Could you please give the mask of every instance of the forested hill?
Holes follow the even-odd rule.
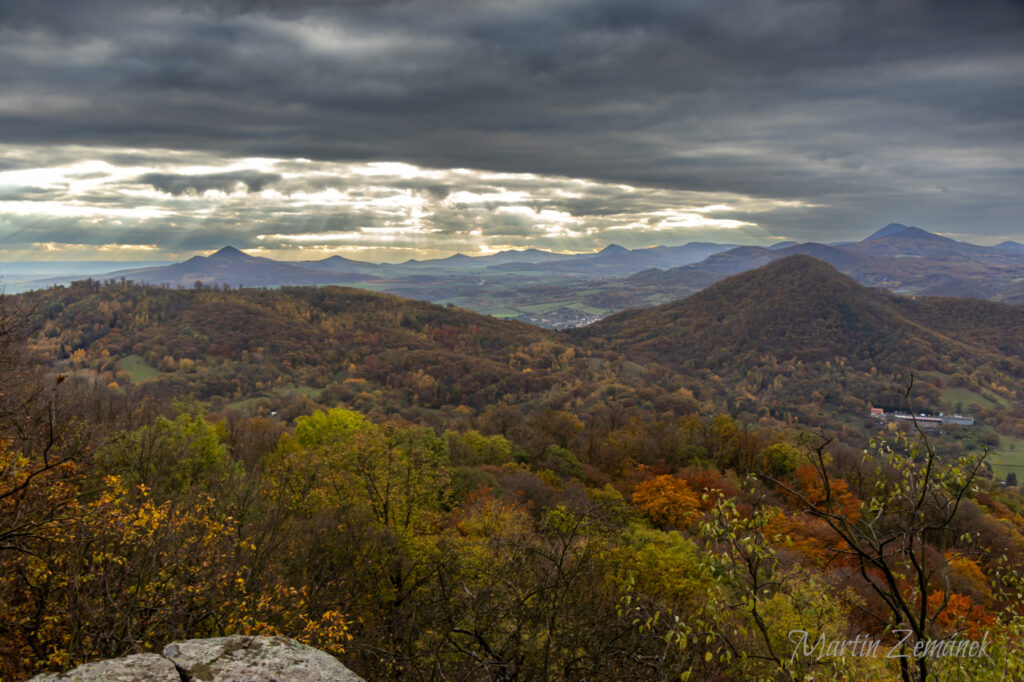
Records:
[[[551,409],[573,413],[613,407],[645,415],[725,412],[751,422],[765,419],[858,430],[869,404],[900,405],[899,387],[914,373],[920,408],[939,411],[969,411],[1006,434],[1024,425],[1020,396],[1024,396],[1024,307],[964,299],[913,299],[862,286],[813,257],[796,256],[729,278],[687,299],[655,308],[622,313],[570,334],[394,296],[341,287],[296,287],[273,290],[200,288],[180,289],[88,282],[20,295],[18,301],[35,312],[34,350],[74,376],[94,376],[142,394],[167,398],[191,394],[215,407],[251,408],[256,402],[288,419],[321,407],[342,405],[369,413],[393,414],[441,425],[463,407],[476,415],[515,406],[513,416]]]
[[[719,390],[760,404],[795,405],[815,390],[837,406],[845,399],[896,400],[881,392],[912,372],[924,380],[920,387],[931,408],[952,408],[939,391],[952,376],[980,391],[992,384],[1004,387],[1007,398],[1018,394],[1024,384],[1024,307],[965,299],[911,299],[883,290],[864,287],[826,263],[800,254],[718,282],[687,299],[653,308],[620,313],[571,334],[577,340],[626,354],[641,362],[657,362],[669,369],[718,383]]]
[[[727,279],[684,300],[654,308],[619,313],[576,333],[578,337],[607,339],[613,346],[680,363],[715,368],[751,353],[770,354],[782,359],[829,360],[836,356],[876,365],[912,365],[927,355],[952,361],[989,360],[1015,366],[999,347],[1024,334],[1024,307],[967,300],[926,299],[922,302],[864,286],[820,260],[800,254]],[[1001,330],[998,338],[968,332],[979,323],[990,331]],[[956,315],[942,314],[946,306]]]
[[[191,392],[203,399],[219,398],[228,401],[295,389],[307,392],[333,390],[337,401],[368,390],[395,391],[389,402],[434,406],[448,403],[481,405],[499,400],[505,392],[526,393],[559,381],[557,355],[564,354],[571,341],[557,332],[461,310],[362,290],[338,287],[222,290],[217,288],[169,289],[145,286],[81,282],[70,286],[20,295],[21,304],[31,310],[39,331],[34,340],[39,354],[69,360],[73,369],[114,371],[119,384],[130,381],[167,392]]]
[[[216,409],[275,412],[286,421],[323,407],[345,406],[378,418],[398,414],[414,421],[440,426],[470,414],[501,413],[503,431],[519,424],[524,415],[562,410],[612,409],[689,414],[699,407],[692,394],[681,392],[681,376],[655,373],[617,353],[584,350],[563,333],[459,309],[346,287],[288,287],[274,290],[209,288],[171,289],[123,283],[85,282],[12,296],[13,304],[31,312],[31,346],[37,359],[76,379],[111,383],[138,398],[165,399],[192,395]]]

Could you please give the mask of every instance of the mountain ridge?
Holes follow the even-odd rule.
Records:
[[[913,365],[911,353],[901,345],[913,338],[916,345],[930,348],[939,356],[963,356],[969,352],[991,358],[1001,353],[993,344],[959,338],[965,327],[950,320],[940,326],[942,299],[928,299],[923,303],[893,293],[885,289],[865,287],[827,263],[807,255],[793,255],[722,280],[685,299],[656,307],[618,313],[576,332],[581,338],[602,339],[614,349],[635,351],[646,357],[684,365],[697,358],[696,365],[722,369],[739,356],[766,352],[782,360],[823,361],[841,357],[893,367]],[[1012,325],[1006,337],[1024,336],[1024,307],[987,302],[968,303],[965,299],[960,305],[981,317],[997,318]],[[1017,356],[1012,362],[1024,362],[1024,356]]]
[[[704,242],[631,249],[613,243],[596,252],[572,254],[557,253],[534,248],[501,251],[484,256],[457,254],[441,259],[373,264],[336,255],[313,261],[286,262],[250,255],[230,245],[208,256],[196,256],[181,263],[116,271],[92,278],[124,279],[170,286],[233,286],[262,287],[341,284],[442,303],[449,303],[502,317],[513,317],[556,329],[585,325],[617,311],[656,305],[688,296],[719,280],[800,253],[824,260],[862,284],[917,296],[962,296],[1024,304],[1024,246],[1017,250],[1011,242],[986,247],[957,241],[898,223],[890,223],[857,243],[776,242],[762,247]],[[63,285],[75,279],[66,277],[37,281],[37,286]]]

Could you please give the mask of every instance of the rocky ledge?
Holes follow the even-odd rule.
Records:
[[[219,638],[181,641],[168,644],[160,654],[147,653],[82,665],[68,672],[38,675],[29,682],[363,682],[360,678],[328,654],[284,637],[258,637],[231,636]]]

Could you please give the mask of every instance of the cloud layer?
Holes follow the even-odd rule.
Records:
[[[392,162],[339,162],[258,158],[216,161],[218,165],[202,166],[174,151],[156,151],[151,158],[136,157],[130,166],[117,150],[88,149],[91,155],[119,158],[121,166],[102,159],[0,171],[0,209],[8,229],[0,245],[11,256],[24,258],[66,250],[108,254],[116,243],[127,259],[145,251],[172,258],[229,244],[278,257],[302,258],[341,252],[373,260],[404,260],[410,257],[446,255],[454,250],[475,254],[532,246],[562,251],[595,251],[612,240],[633,247],[727,237],[736,242],[773,240],[756,222],[776,212],[804,208],[795,203],[739,195],[638,187],[557,176],[458,169],[439,170]]]
[[[964,238],[994,240],[1023,234],[1024,122],[1024,6],[1019,2],[756,0],[712,4],[701,0],[473,0],[286,2],[233,0],[153,3],[105,0],[34,3],[0,0],[0,173],[0,248],[10,253],[29,243],[145,243],[167,252],[237,241],[244,245],[279,243],[290,235],[331,234],[319,242],[376,248],[377,243],[343,235],[384,228],[395,230],[393,244],[442,251],[537,242],[582,250],[610,241],[648,243],[652,224],[675,224],[667,241],[706,236],[714,226],[804,240],[852,239],[892,219]],[[371,181],[358,170],[379,162],[407,164],[404,173],[379,172]],[[109,175],[52,182],[70,168]]]

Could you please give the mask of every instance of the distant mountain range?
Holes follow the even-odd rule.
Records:
[[[1024,246],[1009,241],[991,248],[958,241],[915,228],[893,223],[886,226],[859,242],[834,245],[807,243],[778,248],[741,247],[713,255],[700,263],[655,273],[641,273],[636,281],[648,286],[681,287],[706,286],[710,281],[756,268],[776,260],[795,255],[809,255],[826,262],[864,285],[884,288],[907,295],[970,297],[1020,303],[1024,302]]]
[[[501,317],[516,317],[542,326],[563,327],[585,325],[618,310],[647,307],[687,297],[721,279],[796,255],[813,256],[863,284],[910,295],[971,297],[1024,304],[1024,245],[1010,241],[988,248],[951,239],[915,227],[891,223],[861,241],[828,244],[781,242],[764,247],[695,242],[680,246],[629,249],[613,244],[593,254],[560,254],[534,248],[475,257],[459,254],[442,259],[375,264],[334,256],[318,261],[287,262],[252,256],[228,245],[210,256],[197,256],[180,263],[115,271],[92,277],[99,280],[122,279],[173,287],[216,286],[266,287],[337,284],[355,286],[440,303],[450,303]],[[44,287],[82,278],[63,277],[34,281],[19,288]]]
[[[589,278],[625,276],[648,268],[670,268],[699,262],[711,255],[734,248],[732,244],[692,243],[683,246],[647,248],[632,250],[613,244],[596,253],[578,254],[563,254],[534,249],[501,252],[485,256],[473,257],[461,254],[434,260],[410,260],[396,264],[363,262],[335,256],[315,261],[288,262],[252,256],[232,246],[226,246],[210,256],[196,256],[181,263],[119,270],[93,276],[97,279],[128,279],[136,282],[174,286],[215,285],[272,287],[290,285],[310,285],[399,280],[409,277],[440,277],[471,274],[475,277],[533,276],[539,268],[544,272]],[[41,279],[33,284],[40,286],[71,282],[74,277]]]

